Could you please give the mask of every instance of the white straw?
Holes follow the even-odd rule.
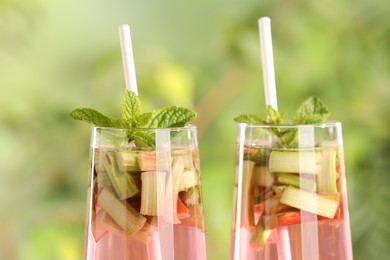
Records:
[[[260,41],[262,64],[263,74],[264,88],[265,94],[266,106],[272,106],[276,110],[278,110],[277,102],[276,89],[274,69],[273,53],[272,46],[272,40],[271,31],[270,18],[266,17],[261,17],[258,21],[260,37]]]
[[[138,95],[137,85],[136,78],[134,62],[131,39],[130,29],[129,25],[125,24],[119,27],[120,40],[124,70],[125,78],[126,88],[131,91]]]

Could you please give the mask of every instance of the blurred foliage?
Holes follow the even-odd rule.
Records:
[[[320,96],[333,111],[331,118],[343,121],[353,242],[355,259],[387,259],[390,252],[390,226],[388,222],[390,215],[389,163],[390,151],[390,15],[390,4],[386,0],[266,1],[245,0],[185,1],[172,0],[166,1],[96,1],[0,0],[0,163],[2,167],[0,178],[0,259],[80,259],[82,255],[88,164],[90,128],[69,118],[68,111],[81,106],[93,107],[112,115],[119,114],[124,84],[117,27],[124,22],[132,26],[133,45],[140,96],[146,109],[171,104],[183,105],[195,108],[199,114],[198,118],[206,231],[209,259],[228,259],[232,208],[236,127],[232,117],[245,112],[265,114],[262,87],[257,17],[271,16],[279,105],[279,109],[291,116],[298,105],[307,97],[314,94]]]

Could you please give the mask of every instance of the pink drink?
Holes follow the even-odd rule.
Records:
[[[298,140],[298,145],[293,148],[278,148],[277,142],[264,134],[245,129],[247,135],[252,139],[239,143],[235,189],[235,198],[232,234],[231,259],[282,260],[304,259],[311,260],[353,259],[352,252],[343,155],[342,143],[336,140],[328,140],[327,134],[323,134],[324,129],[314,127],[311,137],[304,137],[312,140],[312,144],[307,144],[302,140]],[[341,131],[333,131],[341,126],[336,125],[330,132],[340,138]]]
[[[110,145],[99,145],[94,144],[91,153],[91,184],[89,188],[89,200],[85,242],[84,259],[92,260],[123,259],[129,260],[180,259],[190,259],[197,260],[206,259],[205,237],[204,233],[200,175],[198,151],[196,146],[155,148],[140,148],[131,143],[114,147]]]

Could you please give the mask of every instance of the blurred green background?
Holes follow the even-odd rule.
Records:
[[[207,244],[209,259],[228,259],[232,208],[236,126],[232,118],[241,113],[250,112],[265,116],[265,108],[261,70],[257,18],[263,16],[271,16],[279,108],[290,116],[304,99],[314,94],[322,98],[333,112],[331,118],[343,121],[343,127],[353,242],[355,259],[387,259],[390,252],[390,188],[390,43],[390,3],[386,0],[265,1],[253,0],[192,0],[140,1],[111,0],[60,1],[38,0],[0,0],[0,259],[13,260],[82,259],[90,131],[89,125],[71,120],[68,114],[75,107],[92,107],[112,116],[120,114],[124,83],[117,26],[124,23],[131,25],[139,93],[145,110],[171,104],[187,106],[197,110],[200,148]]]

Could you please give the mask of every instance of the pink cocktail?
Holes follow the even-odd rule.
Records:
[[[288,260],[301,259],[312,260],[353,259],[352,252],[348,206],[341,129],[341,123],[330,123],[317,125],[277,126],[240,124],[238,136],[233,221],[231,244],[231,259],[238,260]],[[286,148],[274,134],[277,130],[281,133],[287,133],[298,138]]]
[[[93,260],[105,260],[109,259],[122,260],[186,259],[201,260],[207,258],[206,254],[199,160],[197,143],[196,128],[191,126],[177,128],[161,129],[140,129],[94,128],[91,143],[91,160],[90,183],[88,190],[88,201],[85,242],[84,259]],[[148,146],[128,142],[130,136],[137,136],[139,140],[147,140]]]

